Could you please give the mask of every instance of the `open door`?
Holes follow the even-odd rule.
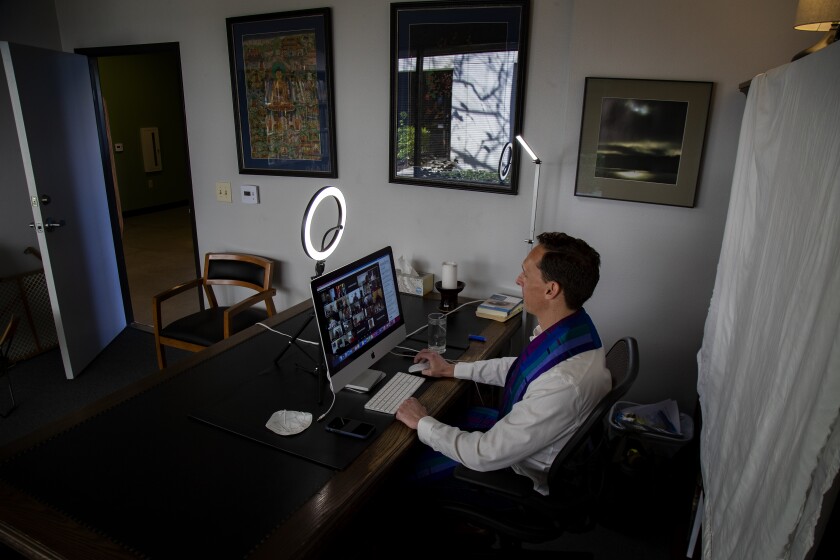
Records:
[[[126,318],[116,257],[112,224],[99,141],[96,114],[88,60],[85,56],[1,42],[0,49],[33,217],[31,225],[36,231],[66,376],[71,379],[84,369],[126,326]]]

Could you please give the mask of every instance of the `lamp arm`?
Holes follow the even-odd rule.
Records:
[[[533,245],[535,237],[536,215],[539,189],[540,163],[538,159],[535,163],[535,173],[533,195],[531,210],[531,218],[530,223],[529,236],[526,241],[529,245]]]
[[[535,173],[533,195],[531,210],[531,217],[529,233],[529,237],[526,241],[529,245],[529,251],[535,240],[536,218],[536,214],[539,190],[540,163],[540,159],[535,159]],[[530,340],[527,328],[528,314],[524,307],[521,313],[521,327],[523,339],[523,348],[527,347]]]

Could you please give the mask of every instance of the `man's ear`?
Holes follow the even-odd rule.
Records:
[[[562,289],[558,282],[552,281],[547,283],[546,292],[546,299],[554,299],[562,294]]]

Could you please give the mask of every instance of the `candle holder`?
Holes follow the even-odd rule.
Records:
[[[458,299],[458,294],[465,288],[465,283],[458,280],[456,288],[443,288],[441,280],[440,281],[435,282],[435,289],[442,295],[438,309],[444,312],[448,312],[452,311],[457,307]]]

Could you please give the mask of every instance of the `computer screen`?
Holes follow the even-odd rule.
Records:
[[[337,392],[364,372],[401,342],[406,337],[406,327],[400,299],[392,250],[390,245],[352,263],[313,279],[310,284],[314,309],[328,373],[332,380],[333,391]]]

